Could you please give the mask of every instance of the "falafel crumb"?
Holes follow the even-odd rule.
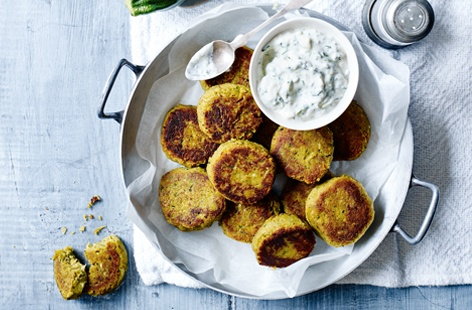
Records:
[[[97,235],[99,235],[102,230],[106,228],[106,226],[99,226],[101,227],[97,227],[94,231],[94,234]]]
[[[86,232],[86,226],[80,226],[79,230],[81,230],[79,231],[83,233],[85,230]]]
[[[95,195],[91,197],[90,201],[87,206],[87,208],[91,208],[93,206],[98,202],[102,200],[100,196],[99,195]]]
[[[64,235],[66,234],[68,230],[67,227],[64,226],[60,228],[61,233]]]
[[[83,218],[85,221],[91,220],[95,218],[93,214],[85,214],[84,213]]]
[[[100,215],[99,214],[98,218],[101,222],[103,219],[104,218]]]
[[[75,232],[73,231],[69,233],[72,235],[75,235]]]

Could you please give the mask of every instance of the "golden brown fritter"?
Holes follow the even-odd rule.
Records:
[[[322,239],[332,246],[338,247],[352,244],[361,238],[371,224],[374,218],[374,212],[373,203],[361,183],[349,176],[344,175],[339,177],[335,177],[324,183],[314,188],[310,193],[306,202],[306,217],[308,222],[312,226]]]
[[[275,176],[275,166],[274,161],[267,150],[262,146],[256,143],[244,140],[231,140],[220,145],[213,155],[210,158],[207,167],[208,177],[215,188],[226,198],[234,202],[246,204],[253,204],[265,197],[270,192]]]
[[[171,160],[188,167],[193,167],[201,164],[205,164],[210,156],[216,149],[218,145],[210,140],[199,128],[197,117],[197,110],[195,106],[181,105],[179,104],[171,109],[167,114],[164,120],[161,132],[161,145],[164,152]]]
[[[257,203],[248,205],[242,204],[229,203],[227,209],[220,220],[220,224],[226,236],[239,241],[250,243],[253,237],[257,231],[267,219],[274,215],[280,214],[280,204],[275,195],[270,194]]]
[[[243,85],[249,87],[249,66],[253,51],[253,50],[246,46],[239,48],[235,51],[235,60],[233,64],[229,70],[218,76],[209,80],[199,81],[203,89],[206,90],[213,86],[226,83],[230,83]]]
[[[161,179],[159,189],[159,198],[163,214],[167,222],[183,231],[191,231],[203,229],[212,225],[212,223],[220,218],[225,209],[226,203],[225,199],[214,188],[210,182],[204,169],[198,167],[196,168],[176,168],[166,173]]]
[[[330,124],[328,126],[333,133],[334,143],[334,160],[355,160],[364,152],[367,147],[370,138],[371,130],[369,119],[360,105],[358,105],[356,101],[353,101],[344,113],[340,117]]]
[[[272,139],[270,152],[281,166],[287,176],[294,179],[309,184],[317,183],[328,171],[332,161],[334,148],[332,133],[326,126],[316,130],[302,131],[293,130],[282,127],[278,127]]]
[[[207,90],[200,99],[197,108],[198,122],[201,130],[214,142],[221,143],[233,139],[250,139],[256,131],[262,121],[261,112],[257,106],[248,87],[241,85],[227,83],[214,86]]]
[[[94,244],[88,244],[84,252],[86,257],[90,264],[88,271],[88,278],[87,293],[93,296],[97,296],[106,294],[116,289],[122,282],[126,274],[128,266],[128,257],[126,248],[120,239],[115,235],[111,235]]]
[[[273,122],[263,114],[262,115],[262,122],[252,139],[253,141],[262,145],[268,149],[270,149],[271,141],[274,134],[277,129],[280,126]]]
[[[315,237],[311,227],[295,215],[287,214],[280,214],[268,219],[257,232],[252,241],[252,247],[256,255],[259,264],[274,267],[285,267],[309,255],[315,246]]]
[[[64,299],[75,299],[81,296],[87,281],[87,275],[85,265],[81,264],[80,262],[74,254],[72,247],[67,247],[55,251],[53,258],[54,277],[58,288],[61,294]]]

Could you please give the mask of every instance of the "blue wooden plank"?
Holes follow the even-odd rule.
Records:
[[[453,309],[472,309],[472,297],[470,294],[472,287],[468,286],[428,287],[392,288],[386,288],[363,285],[333,285],[323,290],[307,295],[296,298],[276,301],[260,301],[240,299],[236,298],[233,309],[243,310],[250,309],[359,309]]]

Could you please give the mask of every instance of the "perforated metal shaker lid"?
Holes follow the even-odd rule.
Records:
[[[434,13],[432,8],[427,0],[366,0],[363,12],[363,25],[366,32],[373,41],[382,46],[389,48],[397,48],[409,45],[420,40],[429,34],[434,24]]]
[[[415,42],[422,39],[431,31],[434,21],[434,13],[430,4],[425,0],[391,0],[389,5],[383,10],[384,17],[383,20],[386,31],[392,38],[400,42],[409,43]]]

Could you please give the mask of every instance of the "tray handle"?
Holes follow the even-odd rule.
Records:
[[[417,186],[423,187],[429,189],[432,194],[430,203],[426,214],[420,227],[418,231],[414,237],[411,236],[405,231],[401,228],[398,222],[395,223],[391,231],[398,233],[407,242],[412,245],[418,244],[425,236],[427,232],[430,227],[432,221],[438,205],[440,192],[438,187],[434,184],[424,181],[420,180],[413,175],[410,182],[410,188]]]
[[[110,75],[106,83],[103,91],[101,100],[98,111],[98,117],[101,119],[113,119],[121,125],[124,111],[110,112],[106,113],[104,110],[109,96],[119,73],[124,66],[128,67],[136,76],[137,79],[145,67],[143,66],[136,65],[132,63],[126,59],[121,59],[116,67]]]

